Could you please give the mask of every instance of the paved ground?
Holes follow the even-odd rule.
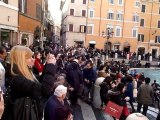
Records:
[[[102,111],[103,110],[97,109],[87,104],[81,100],[79,100],[77,105],[72,106],[74,114],[74,120],[113,120],[113,118]],[[149,120],[156,120],[158,109],[152,108],[150,107],[147,113],[147,118],[148,116]],[[134,104],[135,106],[136,109],[136,103]]]

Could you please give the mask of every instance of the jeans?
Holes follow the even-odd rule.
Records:
[[[93,99],[93,88],[94,90],[93,85],[89,87],[87,86],[84,87],[84,100],[87,101],[91,101],[92,103]]]

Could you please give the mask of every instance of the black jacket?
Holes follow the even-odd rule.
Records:
[[[3,115],[1,120],[39,120],[39,113],[43,108],[40,109],[39,106],[38,108],[41,98],[48,96],[53,92],[52,90],[54,82],[55,66],[52,64],[47,64],[45,70],[43,71],[42,81],[41,83],[37,81],[33,81],[29,80],[22,75],[18,70],[16,66],[15,69],[15,71],[18,75],[12,77],[14,78],[10,79],[10,82],[6,81],[9,83],[10,83],[11,89],[10,96],[11,94],[11,101],[12,101],[9,107],[10,108],[5,108]],[[44,106],[43,104],[42,107]]]

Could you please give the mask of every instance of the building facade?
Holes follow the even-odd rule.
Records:
[[[0,45],[7,43],[10,44],[14,44],[17,40],[18,38],[17,39],[18,34],[17,36],[18,30],[18,1],[16,0],[0,0],[0,17],[1,15],[0,20]]]
[[[141,9],[135,5],[135,0],[128,0],[130,1],[124,0],[89,0],[88,15],[87,24],[86,43],[86,47],[91,46],[89,47],[94,47],[106,50],[106,49],[111,50],[121,50],[127,52],[134,52],[136,48],[138,31],[139,21],[135,19],[135,17]],[[103,30],[105,34],[104,36],[103,34]]]
[[[151,54],[153,58],[158,58],[160,54],[160,1],[156,1],[152,0],[153,1],[145,2],[141,2],[141,10],[139,14],[140,16],[140,23],[138,37],[138,41],[137,50],[139,54],[149,53]]]
[[[33,0],[35,1],[27,0],[19,0],[19,39],[18,44],[23,44],[28,45],[32,44],[34,39],[40,39],[42,26],[41,22],[42,18],[42,13],[41,15],[42,9],[42,5],[43,1],[41,0]],[[35,36],[34,34],[35,32]]]
[[[160,1],[150,0],[151,1],[145,0],[89,0],[67,0],[63,6],[63,11],[62,28],[62,40],[64,44],[68,44],[71,46],[75,45],[76,41],[82,41],[86,47],[93,47],[106,50],[118,50],[126,52],[135,52],[142,55],[149,53],[155,58],[159,57],[160,51],[160,22]],[[81,15],[84,14],[79,12],[85,10],[85,16]],[[79,32],[82,30],[84,33]],[[85,5],[82,3],[86,3]]]
[[[61,36],[62,36],[61,40],[61,44],[64,46],[82,45],[86,44],[85,43],[85,36],[86,28],[87,12],[87,0],[66,0],[63,7],[64,7],[63,12],[62,18],[62,22],[61,29],[62,27]]]

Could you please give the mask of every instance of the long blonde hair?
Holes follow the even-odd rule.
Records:
[[[11,50],[10,54],[11,66],[11,74],[13,75],[17,75],[13,70],[14,64],[17,65],[19,72],[25,77],[30,80],[34,80],[35,77],[34,76],[30,70],[29,69],[26,62],[26,59],[32,57],[33,53],[29,48],[25,46],[17,45],[18,46],[14,46]]]

